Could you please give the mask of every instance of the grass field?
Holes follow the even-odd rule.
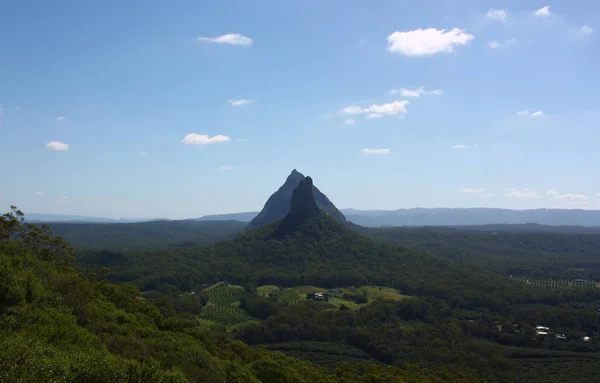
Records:
[[[280,290],[278,286],[272,285],[263,285],[265,286],[261,286],[257,287],[257,294],[260,296],[268,297],[272,292],[278,291]]]
[[[323,288],[312,286],[297,286],[292,288],[301,294],[305,294],[321,292],[325,292],[328,290]]]
[[[409,296],[401,294],[399,290],[391,288],[379,286],[361,286],[360,289],[366,292],[369,302],[379,299],[400,300]]]

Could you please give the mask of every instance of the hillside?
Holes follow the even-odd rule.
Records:
[[[22,212],[15,210],[0,217],[0,382],[150,382],[172,383],[195,382],[270,383],[274,382],[311,383],[349,383],[356,380],[377,383],[397,382],[446,381],[462,382],[464,373],[454,374],[444,371],[442,377],[434,376],[414,365],[403,368],[392,368],[363,359],[330,371],[265,348],[252,348],[224,332],[211,330],[198,324],[197,318],[189,313],[176,311],[167,296],[150,301],[142,298],[138,289],[130,285],[113,285],[98,275],[82,276],[70,266],[73,261],[72,250],[66,242],[50,233],[47,228],[20,222]]]
[[[133,281],[143,290],[157,289],[166,282],[181,289],[188,289],[205,282],[217,282],[224,279],[233,283],[242,284],[295,286],[304,284],[328,287],[359,285],[381,285],[393,287],[408,295],[423,295],[452,301],[454,305],[473,307],[484,304],[496,310],[499,301],[528,300],[528,294],[522,287],[494,274],[473,268],[456,265],[425,254],[376,242],[353,232],[318,209],[314,196],[311,192],[312,180],[307,176],[294,190],[290,199],[290,213],[281,220],[255,230],[251,230],[233,239],[204,247],[185,248],[162,252],[132,252],[114,262],[103,264],[111,267],[112,278],[116,281]],[[97,262],[94,258],[83,258],[83,262],[93,264]]]
[[[285,182],[276,192],[271,195],[260,212],[250,223],[250,228],[257,228],[281,219],[289,213],[291,197],[294,190],[305,177],[295,169],[288,176]],[[346,224],[346,218],[335,206],[314,184],[312,188],[314,199],[318,207],[338,222],[342,224]]]
[[[180,220],[176,221],[157,221],[138,223],[51,223],[49,225],[53,232],[61,236],[73,246],[79,250],[88,249],[138,249],[183,247],[210,243],[231,238],[245,229],[246,224],[238,221],[205,221]]]

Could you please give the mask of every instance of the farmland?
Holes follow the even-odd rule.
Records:
[[[240,286],[233,285],[229,285],[225,283],[219,283],[204,290],[207,294],[209,301],[204,308],[200,317],[202,321],[210,321],[230,327],[239,325],[251,322],[255,320],[242,309],[237,307],[244,293],[244,289]]]
[[[537,279],[519,276],[512,276],[512,275],[508,278],[516,282],[521,283],[535,287],[545,288],[557,290],[579,290],[584,289],[597,288],[597,283],[583,280],[552,279],[548,278],[549,279]]]
[[[229,285],[222,283],[213,286],[208,289],[209,293],[209,301],[216,305],[226,305],[238,302],[241,298],[244,292],[244,290],[241,286]]]
[[[237,307],[225,305],[207,305],[203,311],[201,317],[207,320],[210,320],[223,325],[230,326],[252,322],[252,321],[256,321],[243,310]]]

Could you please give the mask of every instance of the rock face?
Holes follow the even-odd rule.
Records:
[[[320,210],[316,203],[313,191],[313,183],[311,177],[307,177],[300,181],[297,187],[293,190],[290,205],[290,213],[288,214],[304,217],[309,217],[319,215]]]
[[[301,182],[307,178],[310,180],[302,187],[303,192],[299,194],[306,196],[306,190],[312,189],[313,196],[313,200],[318,208],[326,213],[332,218],[343,225],[347,224],[345,217],[333,204],[329,199],[312,184],[312,179],[303,175],[294,169],[288,177],[285,182],[267,201],[263,209],[250,223],[250,228],[257,228],[278,220],[284,217],[291,212],[292,200],[292,196],[296,188]]]

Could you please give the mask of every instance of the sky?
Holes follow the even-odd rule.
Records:
[[[26,213],[71,214],[117,218],[193,218],[207,214],[258,211],[294,168],[306,175],[340,208],[391,209],[418,207],[581,208],[600,209],[600,29],[600,1],[432,0],[419,1],[279,0],[160,1],[156,0],[53,1],[9,0],[0,3],[0,170],[4,176],[0,191],[0,208],[15,205]]]

